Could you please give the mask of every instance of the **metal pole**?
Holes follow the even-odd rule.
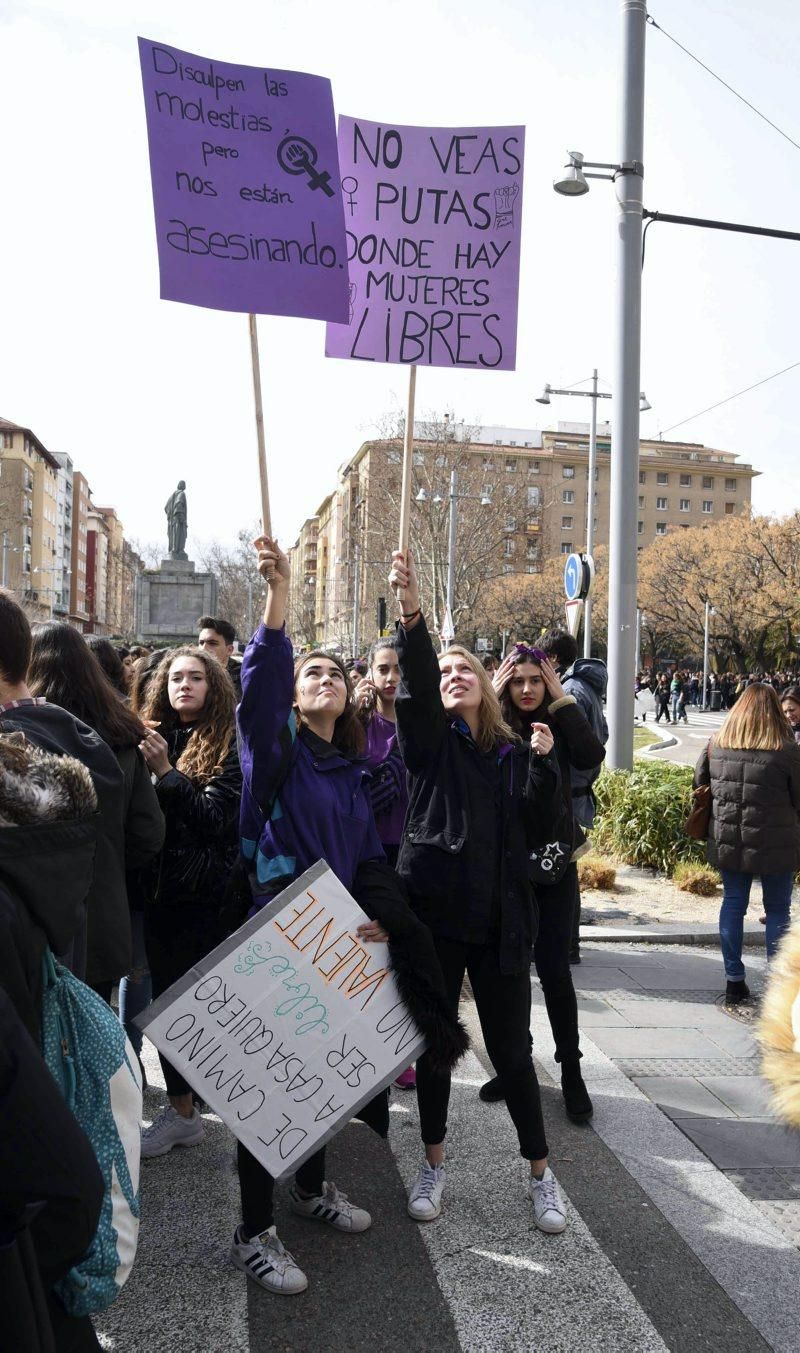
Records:
[[[352,644],[354,658],[359,657],[360,631],[360,545],[356,544],[354,548],[354,570],[353,605]]]
[[[588,473],[589,484],[588,491],[586,542],[586,551],[589,556],[593,556],[594,542],[594,501],[597,452],[597,433],[598,371],[594,368],[592,376],[592,392]],[[591,592],[586,599],[584,611],[584,658],[591,658],[592,634],[592,611],[593,603]]]
[[[446,604],[452,620],[453,614],[455,574],[456,564],[457,508],[457,470],[452,469],[450,479],[449,514],[448,548],[448,566]],[[446,640],[444,645],[445,649],[449,647],[450,640]]]
[[[8,540],[9,534],[8,530],[4,530],[2,534],[2,587],[6,590],[8,583],[8,562],[7,564],[9,545]]]
[[[710,602],[706,600],[705,605],[704,628],[703,673],[702,700],[702,708],[707,710],[709,705],[708,694],[709,664],[709,634]]]
[[[615,182],[618,204],[618,299],[610,483],[611,487],[608,631],[608,661],[609,675],[607,711],[610,732],[607,765],[618,770],[633,768],[633,688],[631,680],[634,658],[637,593],[637,508],[638,494],[641,309],[641,270],[646,0],[622,0],[622,142],[618,161],[634,167],[617,173]]]
[[[635,675],[637,678],[641,669],[641,641],[642,619],[642,612],[641,608],[637,608],[636,617],[636,645],[635,668]]]

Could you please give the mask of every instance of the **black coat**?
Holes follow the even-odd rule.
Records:
[[[800,747],[788,739],[780,750],[765,751],[718,748],[713,739],[697,761],[694,784],[711,784],[712,808],[706,854],[710,863],[721,869],[757,875],[795,872],[800,866]]]
[[[166,822],[166,834],[155,887],[154,904],[158,906],[200,902],[212,909],[220,908],[230,874],[238,856],[238,827],[242,782],[236,740],[234,736],[221,771],[201,788],[178,770],[172,769],[156,783],[156,791]],[[192,728],[180,728],[167,734],[170,761],[174,767],[185,748]]]
[[[546,722],[554,734],[554,748],[559,764],[566,822],[572,824],[572,847],[575,851],[586,842],[586,836],[579,821],[574,816],[571,770],[590,771],[600,766],[605,758],[605,746],[593,731],[588,720],[574,697],[570,697],[568,703],[553,709],[554,701],[548,706],[533,713],[531,722]]]
[[[397,867],[408,889],[413,908],[435,935],[461,936],[465,904],[470,901],[488,849],[499,857],[499,875],[494,884],[499,905],[499,956],[501,971],[512,975],[528,968],[539,921],[533,892],[528,879],[528,849],[550,838],[562,811],[559,768],[555,756],[535,757],[523,743],[509,747],[501,762],[499,802],[501,820],[470,821],[468,782],[472,770],[466,763],[479,755],[474,743],[446,714],[440,695],[440,668],[423,618],[411,630],[398,630],[397,650],[402,680],[396,703],[398,741],[409,776],[409,806]]]

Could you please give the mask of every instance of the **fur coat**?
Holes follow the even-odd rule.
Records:
[[[800,1130],[800,922],[796,920],[782,941],[776,957],[769,965],[768,981],[757,1032],[762,1050],[762,1070],[773,1091],[773,1107],[778,1117],[789,1126]]]

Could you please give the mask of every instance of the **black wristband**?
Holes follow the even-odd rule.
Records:
[[[410,620],[415,618],[421,614],[421,609],[419,606],[416,610],[409,613],[401,613],[401,621]]]

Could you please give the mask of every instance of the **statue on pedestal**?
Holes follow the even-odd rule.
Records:
[[[175,491],[170,496],[165,506],[165,511],[168,523],[168,537],[169,559],[184,560],[188,559],[185,549],[187,534],[187,502],[185,490],[186,486],[185,481],[180,480]]]

